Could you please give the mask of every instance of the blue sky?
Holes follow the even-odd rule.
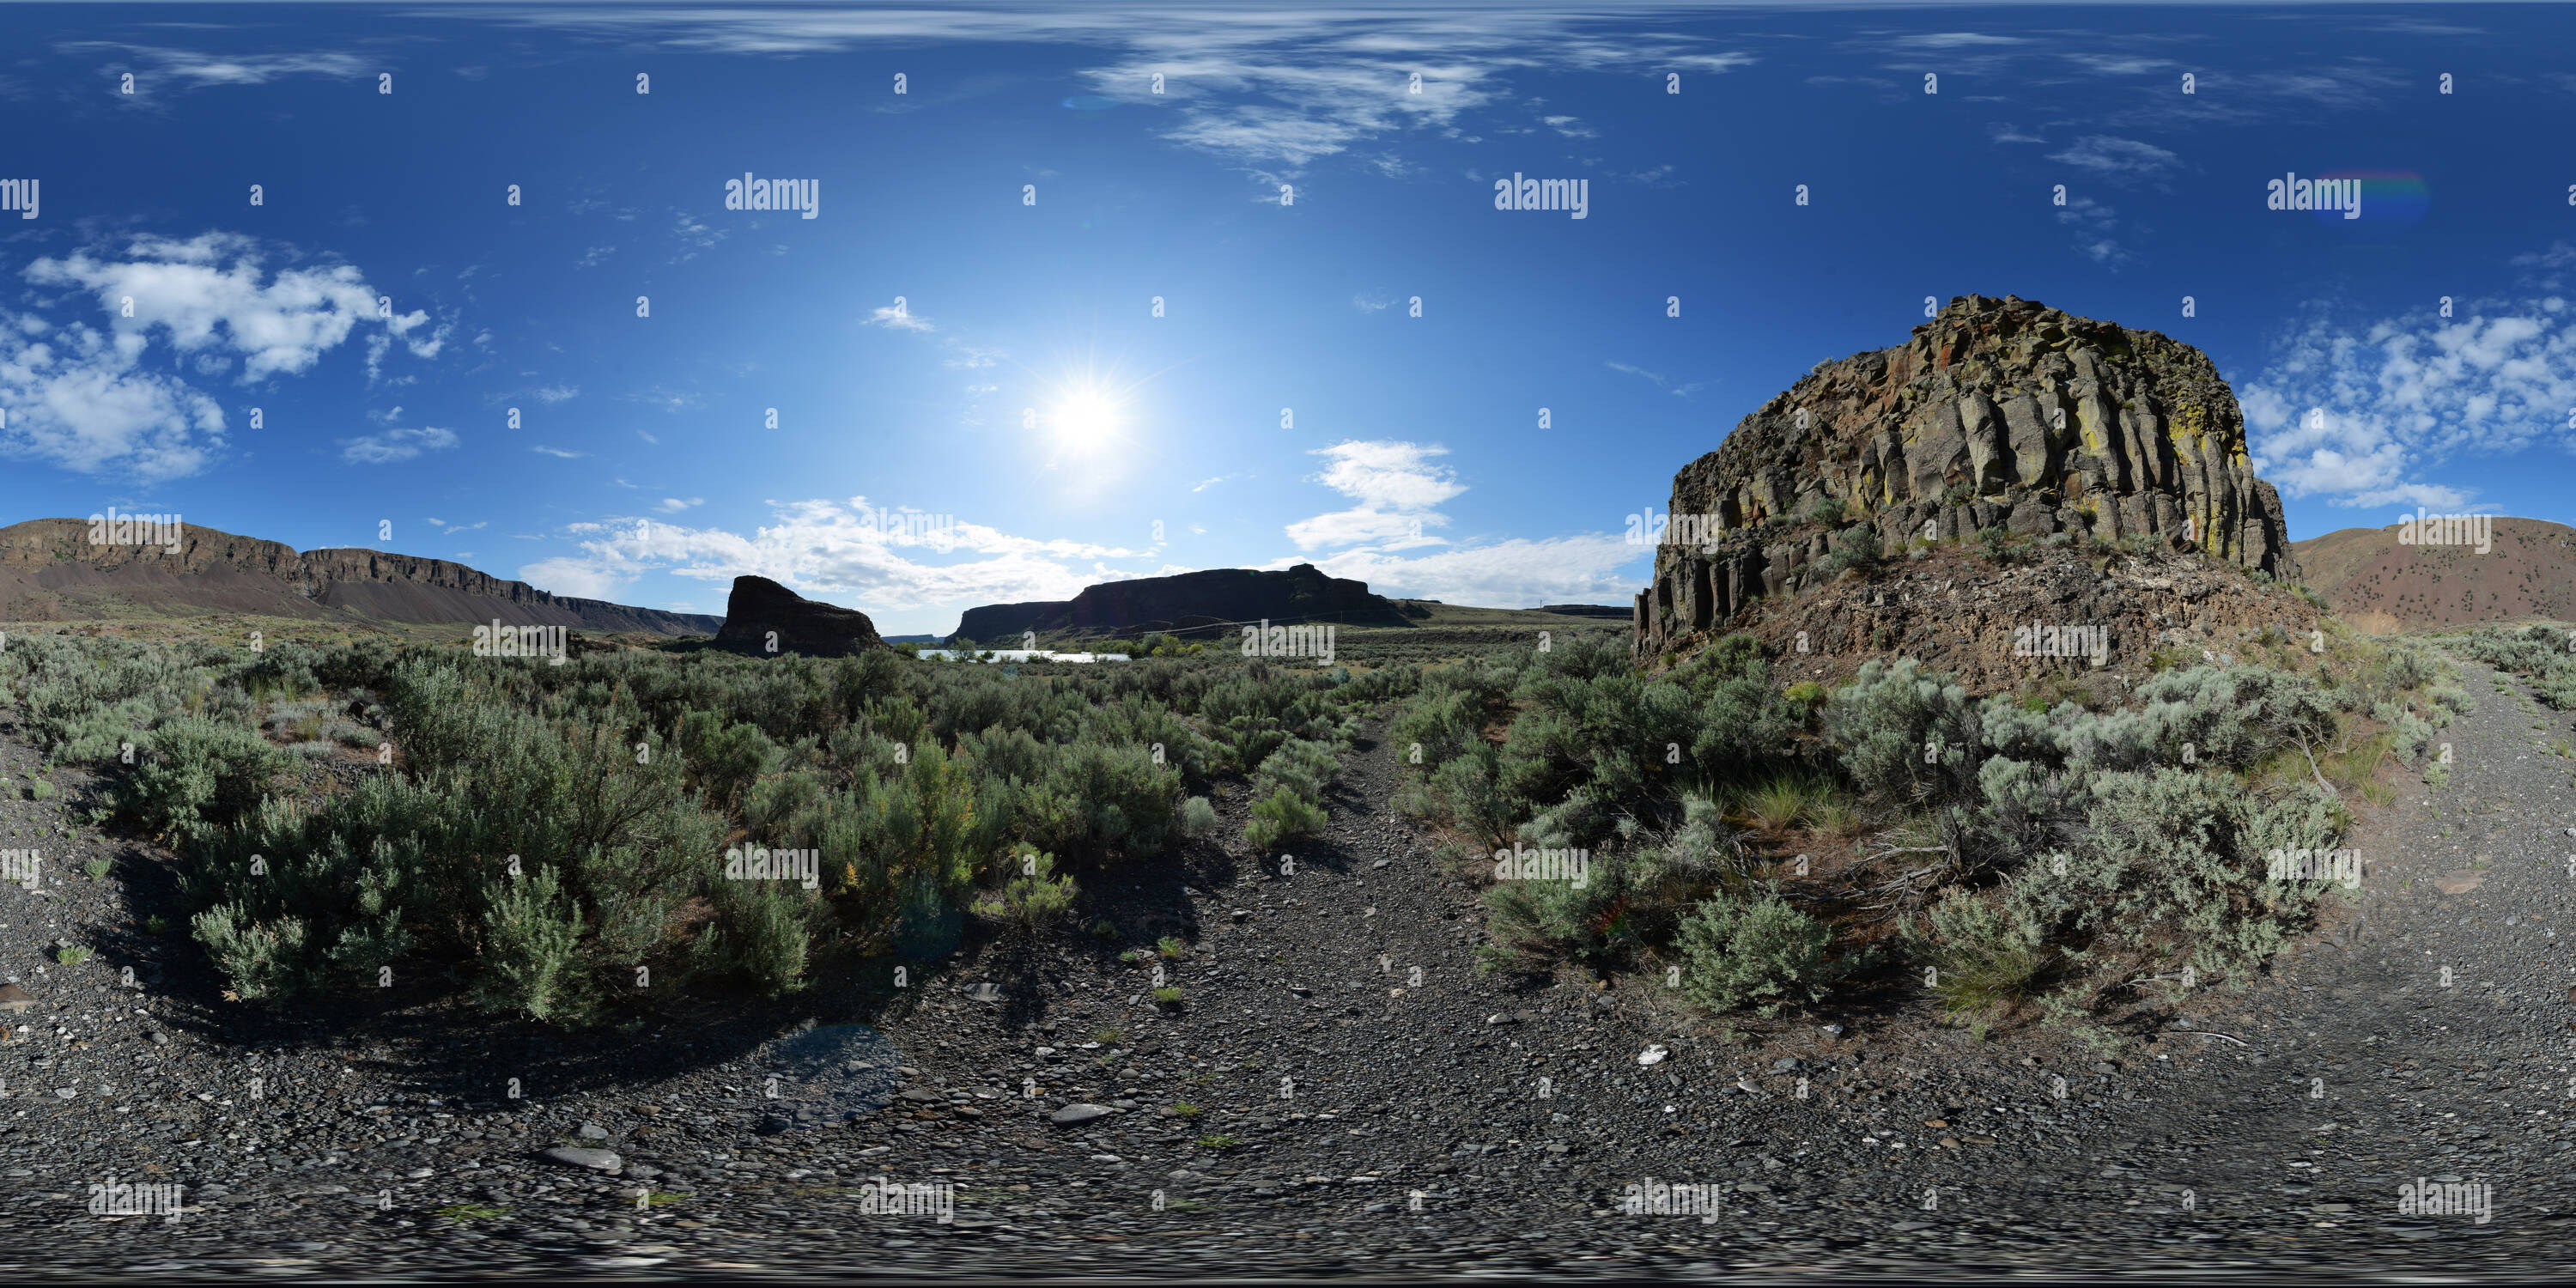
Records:
[[[2575,14],[2543,6],[1698,9],[1051,7],[207,6],[0,7],[0,177],[40,180],[36,218],[0,215],[0,520],[136,509],[305,547],[359,545],[453,559],[561,593],[720,613],[731,577],[749,571],[869,612],[888,633],[947,632],[972,604],[1069,596],[1091,582],[1199,568],[1314,563],[1391,593],[1501,606],[1625,601],[1648,572],[1626,516],[1667,501],[1672,473],[1818,361],[1902,342],[1928,296],[2015,294],[2199,344],[2237,387],[2296,537],[2391,520],[2416,504],[2566,520],[2576,405],[2576,168],[2562,144],[2576,118]],[[2264,183],[2285,173],[2394,175],[2351,221],[2265,209]],[[1494,209],[1496,176],[1586,179],[1587,215]],[[813,180],[817,214],[726,209],[726,179]]]

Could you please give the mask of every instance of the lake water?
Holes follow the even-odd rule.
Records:
[[[1130,660],[1130,655],[1103,653],[1066,653],[1047,650],[986,650],[984,660],[998,662],[1049,661],[1079,663],[1106,662],[1122,662]],[[943,649],[923,649],[917,655],[924,658],[952,659],[960,656],[959,651]]]

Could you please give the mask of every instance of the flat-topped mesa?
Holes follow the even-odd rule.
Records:
[[[1865,521],[1889,552],[1926,533],[1957,540],[1997,526],[2023,537],[2063,532],[2115,540],[2144,534],[2279,578],[2298,576],[2276,491],[2253,474],[2239,404],[2205,353],[2160,334],[2073,316],[2030,300],[1956,297],[1904,345],[1826,363],[1751,414],[1716,448],[1677,473],[1651,585],[1636,597],[1632,619],[1638,653],[1651,658],[1685,637],[1720,625],[1756,597],[1793,592],[1811,581],[1831,544],[1823,529],[1792,539],[1789,530],[1819,502],[1840,502],[1843,525]]]

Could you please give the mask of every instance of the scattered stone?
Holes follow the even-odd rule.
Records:
[[[1055,1111],[1050,1116],[1050,1121],[1057,1126],[1071,1126],[1089,1122],[1109,1115],[1114,1112],[1110,1107],[1086,1103],[1076,1103]]]
[[[0,1012],[11,1013],[21,1013],[32,1009],[36,1003],[33,995],[16,983],[0,984]]]
[[[1501,1013],[1490,1014],[1486,1022],[1490,1026],[1496,1026],[1516,1024],[1520,1022],[1518,1016]]]
[[[579,1127],[577,1133],[582,1139],[596,1141],[607,1141],[610,1135],[606,1128],[594,1122],[584,1122]]]
[[[615,1172],[622,1166],[622,1157],[614,1151],[598,1148],[559,1146],[543,1151],[539,1156],[542,1160],[564,1166],[604,1172]]]
[[[1661,1063],[1670,1055],[1669,1049],[1659,1044],[1648,1046],[1636,1059],[1641,1066],[1650,1066]]]

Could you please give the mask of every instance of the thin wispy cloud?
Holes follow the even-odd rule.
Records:
[[[390,464],[416,459],[425,452],[450,450],[457,446],[461,440],[453,430],[434,426],[414,429],[397,429],[378,434],[339,440],[342,459],[350,464],[373,465]]]

